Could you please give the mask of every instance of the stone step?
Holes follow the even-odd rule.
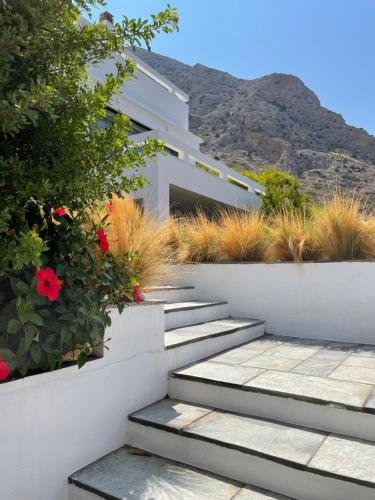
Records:
[[[206,322],[229,316],[229,307],[227,302],[223,301],[190,300],[192,301],[186,301],[169,303],[164,305],[165,319],[165,329],[168,330],[184,326],[188,326]]]
[[[70,476],[70,495],[69,500],[93,500],[101,498],[121,500],[125,499],[144,500],[195,500],[199,499],[206,500],[288,500],[287,497],[281,496],[271,492],[238,482],[166,459],[159,456],[150,454],[142,450],[124,446]]]
[[[272,419],[287,423],[345,435],[375,442],[375,397],[373,385],[357,381],[363,379],[364,375],[357,372],[358,367],[354,366],[349,370],[352,364],[364,363],[369,357],[370,352],[368,347],[349,345],[333,342],[307,341],[266,335],[248,343],[182,369],[176,370],[170,374],[169,385],[169,393],[171,397],[199,404],[204,404],[225,410]],[[345,372],[347,380],[333,378],[339,376],[343,377]]]
[[[132,446],[239,481],[302,500],[373,500],[375,496],[375,446],[371,443],[284,424],[269,420],[215,410],[206,406],[199,406],[167,398],[129,416],[127,442]]]
[[[142,292],[144,300],[160,300],[169,303],[174,302],[178,302],[191,300],[195,300],[196,296],[195,288],[191,286],[165,285],[158,285],[160,286],[146,287]]]
[[[263,321],[251,319],[241,319],[228,317],[199,324],[172,329],[165,332],[165,342],[168,359],[168,366],[170,370],[183,366],[234,346],[240,345],[264,334],[265,323]]]

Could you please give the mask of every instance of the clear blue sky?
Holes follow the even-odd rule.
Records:
[[[177,59],[191,65],[198,62],[230,73],[238,77],[250,79],[274,72],[290,73],[300,77],[320,98],[322,105],[342,114],[348,123],[365,129],[375,136],[375,0],[170,0],[170,4],[178,9],[180,16],[180,32],[172,35],[160,35],[151,46],[154,51]],[[107,9],[119,20],[124,13],[129,17],[145,17],[164,8],[168,1],[161,0],[108,0]]]

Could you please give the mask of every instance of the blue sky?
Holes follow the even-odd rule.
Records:
[[[180,33],[159,36],[151,46],[154,51],[177,59],[191,65],[198,62],[230,73],[238,77],[251,79],[274,72],[290,73],[300,77],[320,98],[322,105],[342,114],[348,123],[365,129],[375,136],[375,0],[170,0],[171,5],[177,7],[180,15]],[[118,21],[123,13],[130,17],[145,17],[164,8],[168,1],[161,0],[109,0],[107,8]]]

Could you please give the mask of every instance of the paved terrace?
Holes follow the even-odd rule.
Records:
[[[344,343],[266,335],[258,339],[210,358],[174,372],[180,377],[188,379],[214,382],[218,384],[254,391],[258,390],[262,392],[290,397],[301,400],[315,401],[324,404],[332,404],[375,414],[375,346]]]

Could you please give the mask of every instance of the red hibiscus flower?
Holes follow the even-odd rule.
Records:
[[[109,243],[107,239],[107,237],[104,231],[104,229],[100,229],[97,231],[97,235],[99,239],[99,243],[100,247],[103,252],[108,252],[109,248]]]
[[[139,285],[137,284],[132,286],[134,294],[135,299],[138,305],[141,301],[141,296],[139,290]]]
[[[67,211],[62,207],[57,207],[59,208],[55,209],[55,213],[57,213],[57,215],[62,216],[66,215],[67,213]]]
[[[35,278],[39,281],[36,287],[37,291],[40,295],[48,297],[52,301],[56,300],[62,285],[62,281],[58,279],[58,278],[52,268],[47,268],[35,271]]]
[[[10,370],[8,365],[0,356],[0,381],[7,379],[10,373]]]

